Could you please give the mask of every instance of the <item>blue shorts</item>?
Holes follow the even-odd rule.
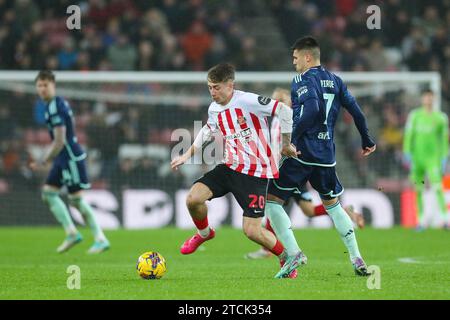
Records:
[[[339,196],[343,193],[344,190],[339,180],[334,167],[324,167],[308,165],[303,164],[292,158],[285,159],[279,169],[279,179],[271,179],[268,188],[268,193],[277,196],[285,201],[296,194],[301,194],[301,190],[304,190],[306,183],[309,181],[314,189],[318,192],[321,198],[325,200],[330,200]]]
[[[68,192],[72,193],[91,188],[88,180],[85,160],[76,161],[59,159],[55,159],[52,167],[46,181],[46,184],[60,188],[63,186],[67,186]]]

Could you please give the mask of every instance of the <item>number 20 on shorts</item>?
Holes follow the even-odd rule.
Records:
[[[263,209],[265,205],[265,197],[261,195],[259,196],[254,194],[250,194],[249,197],[252,200],[250,204],[249,203],[249,208],[257,208]]]

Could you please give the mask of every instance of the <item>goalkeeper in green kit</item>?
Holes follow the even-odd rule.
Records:
[[[418,223],[417,230],[422,230],[424,227],[424,216],[423,193],[425,186],[425,176],[427,176],[436,194],[440,213],[444,227],[449,227],[449,214],[447,210],[442,184],[442,178],[445,169],[448,152],[449,137],[448,126],[448,119],[445,113],[433,110],[434,93],[430,90],[425,90],[422,94],[422,106],[411,111],[408,117],[404,137],[403,151],[406,159],[411,165],[410,177],[416,189],[416,198],[418,217]]]

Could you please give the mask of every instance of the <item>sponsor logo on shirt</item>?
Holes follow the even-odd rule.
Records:
[[[321,132],[319,133],[318,134],[318,139],[323,140],[328,140],[330,139],[329,132]]]
[[[225,139],[228,140],[244,139],[246,141],[250,140],[252,133],[251,128],[248,128],[246,129],[236,133],[225,136]]]
[[[302,95],[307,93],[308,92],[308,88],[305,86],[300,87],[297,91],[297,93],[298,97],[302,96]]]

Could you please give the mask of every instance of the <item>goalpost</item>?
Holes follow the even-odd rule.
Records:
[[[109,191],[96,203],[98,211],[108,214],[110,226],[119,225],[133,227],[140,225],[127,216],[126,210],[139,210],[125,202],[125,191],[153,189],[154,202],[145,204],[144,213],[160,214],[160,221],[183,226],[178,221],[182,215],[177,200],[177,193],[189,186],[190,182],[207,168],[203,166],[187,166],[176,175],[169,168],[171,149],[175,141],[171,140],[173,131],[179,127],[193,132],[195,119],[205,121],[206,110],[211,100],[206,85],[206,72],[114,72],[104,71],[88,72],[56,71],[57,94],[64,97],[70,102],[75,115],[79,140],[87,149],[89,157],[89,174],[95,189]],[[368,124],[379,145],[379,155],[366,161],[358,158],[356,152],[359,146],[359,135],[347,115],[341,114],[336,129],[337,169],[341,180],[346,189],[372,189],[383,188],[392,207],[392,222],[400,222],[400,195],[406,176],[400,157],[399,141],[407,112],[420,104],[420,92],[425,88],[431,88],[436,94],[435,108],[439,110],[441,101],[441,78],[438,72],[338,72],[367,115]],[[33,176],[26,168],[27,155],[38,157],[43,153],[49,141],[43,121],[43,106],[37,100],[34,83],[38,71],[0,71],[0,116],[11,120],[8,124],[13,132],[0,131],[0,150],[3,156],[0,165],[0,224],[44,224],[53,222],[50,214],[34,214],[33,211],[46,212],[39,199],[39,185],[44,175]],[[236,72],[236,88],[270,96],[275,87],[289,88],[295,72]],[[221,223],[233,223],[232,203],[225,209],[215,219]],[[368,208],[372,215],[372,223],[384,226],[374,212],[376,204],[361,203],[359,208]],[[298,219],[297,226],[321,224]],[[158,227],[157,223],[149,222],[144,227]]]
[[[87,72],[69,71],[55,71],[58,84],[63,83],[97,83],[140,83],[183,84],[204,84],[206,80],[206,72],[140,72],[126,71],[122,72],[108,71],[91,71]],[[413,93],[418,84],[427,84],[436,94],[435,108],[439,108],[441,100],[441,78],[439,73],[435,72],[335,72],[349,85],[367,83],[375,84],[373,95],[396,90],[400,88],[408,88]],[[290,83],[296,74],[292,72],[236,72],[236,83],[249,83],[281,84],[285,86]],[[20,84],[32,84],[38,71],[0,71],[0,90],[11,90]],[[104,95],[100,92],[94,94],[87,92],[82,92],[87,98],[115,102],[116,95]],[[153,99],[150,95],[148,103],[166,101],[170,103],[178,100],[177,96],[164,100]],[[82,94],[77,94],[72,91],[66,91],[71,98],[80,98]],[[24,86],[25,91],[31,91],[29,86]],[[137,99],[133,102],[144,103],[144,101]],[[366,91],[367,96],[371,94]],[[357,98],[359,94],[354,94]],[[388,83],[391,88],[387,87]]]

